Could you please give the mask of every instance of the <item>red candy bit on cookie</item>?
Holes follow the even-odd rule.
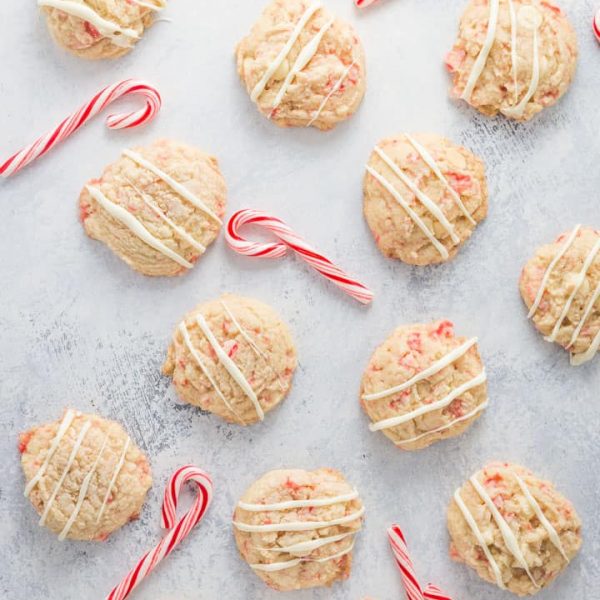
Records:
[[[18,448],[20,453],[23,454],[26,450],[29,443],[33,434],[32,434],[31,430],[27,432],[22,433],[19,435]]]

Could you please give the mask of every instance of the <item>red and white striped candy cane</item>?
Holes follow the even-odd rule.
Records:
[[[600,9],[595,15],[593,21],[593,30],[597,40],[600,42]]]
[[[311,246],[302,238],[295,233],[285,222],[278,218],[256,210],[247,209],[239,211],[232,216],[227,226],[226,239],[230,247],[238,253],[246,256],[276,258],[284,256],[289,248],[296,252],[299,256],[322,275],[331,281],[355,299],[364,304],[369,304],[373,299],[373,294],[368,288],[358,281],[352,278]],[[241,236],[240,229],[245,225],[251,224],[262,227],[275,235],[281,241],[273,242],[254,242],[248,241]]]
[[[163,502],[161,524],[168,532],[158,545],[144,555],[137,564],[120,583],[111,592],[105,600],[125,600],[144,578],[150,574],[159,563],[171,553],[174,548],[184,540],[203,517],[212,500],[213,492],[212,480],[208,474],[195,466],[188,465],[178,469],[171,477],[166,488]],[[191,508],[176,525],[176,511],[180,492],[184,483],[190,481],[196,484],[198,494]]]
[[[106,122],[109,129],[124,129],[133,128],[152,121],[161,108],[162,100],[158,90],[146,82],[132,79],[128,79],[106,87],[99,92],[88,102],[50,131],[28,146],[13,155],[0,166],[0,176],[8,177],[16,173],[36,159],[42,156],[75,132],[111,103],[125,96],[132,95],[142,95],[146,101],[144,107],[132,112],[123,114],[112,114],[107,117]]]
[[[416,575],[412,561],[409,554],[404,534],[398,525],[394,524],[388,530],[388,537],[394,556],[397,565],[400,570],[408,600],[452,600],[452,598],[444,593],[434,585],[430,584],[423,591]]]

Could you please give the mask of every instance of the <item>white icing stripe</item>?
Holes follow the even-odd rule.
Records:
[[[403,391],[413,386],[417,383],[430,377],[436,374],[451,364],[455,362],[469,351],[472,347],[476,345],[478,341],[477,337],[470,339],[425,369],[421,371],[407,381],[401,384],[379,392],[363,395],[363,399],[366,401],[378,400]]]
[[[577,354],[571,354],[571,366],[579,366],[588,362],[594,358],[598,352],[600,348],[600,330],[594,339],[591,344],[587,351]]]
[[[127,178],[128,183],[142,199],[147,206],[162,220],[181,238],[197,250],[202,253],[206,252],[206,247],[194,239],[184,228],[180,227],[171,220],[159,207],[154,201],[152,197],[138,189],[136,185]]]
[[[496,579],[496,584],[502,589],[506,589],[502,577],[501,571],[496,561],[491,553],[480,529],[465,503],[460,495],[460,490],[455,490],[454,499],[476,539],[479,545],[483,551],[488,561]]]
[[[594,306],[600,297],[600,282],[596,288],[589,300],[585,309],[584,313],[572,335],[571,339],[567,348],[572,347],[576,342],[582,329],[587,321],[593,310]]]
[[[539,588],[539,586],[533,577],[514,533],[504,518],[500,513],[489,495],[482,484],[478,480],[476,474],[469,479],[471,483],[486,506],[490,511],[500,531],[506,546],[510,553],[515,557],[521,568],[525,570],[528,576],[534,585]]]
[[[447,407],[457,398],[468,391],[486,382],[487,378],[484,370],[482,373],[454,390],[444,398],[436,402],[424,405],[414,411],[395,417],[376,422],[369,426],[370,430],[373,432],[394,427],[405,423],[425,414]]]
[[[539,504],[534,497],[528,487],[518,474],[513,472],[513,474],[527,500],[533,509],[538,519],[547,532],[552,543],[559,551],[567,563],[571,562],[565,552],[559,536],[556,530],[545,516]]]
[[[294,64],[288,73],[280,89],[273,102],[272,107],[274,109],[278,107],[296,77],[308,64],[312,59],[316,53],[323,37],[327,30],[334,24],[334,19],[331,19],[318,31],[308,44],[303,47],[298,56]]]
[[[326,105],[331,98],[341,87],[343,83],[348,76],[351,70],[356,64],[357,60],[353,60],[349,67],[346,68],[338,80],[329,93],[322,102],[311,120],[305,127],[309,127],[319,118],[323,111]]]
[[[123,28],[116,23],[103,18],[98,13],[85,3],[74,0],[38,0],[38,6],[55,8],[63,12],[88,22],[95,27],[102,36],[106,38],[110,38],[113,44],[122,47],[127,47],[131,45],[131,40],[139,40],[139,33],[133,29],[127,28]]]
[[[461,96],[462,99],[469,101],[473,92],[474,88],[478,81],[485,67],[490,52],[495,40],[499,9],[499,0],[490,0],[490,13],[485,41],[469,75],[465,88]]]
[[[302,16],[295,27],[289,39],[279,53],[275,60],[271,63],[262,77],[251,92],[251,98],[253,102],[256,102],[265,89],[267,85],[275,73],[279,68],[290,52],[305,26],[313,15],[321,8],[322,4],[319,0],[311,4]]]
[[[318,529],[339,525],[344,525],[360,519],[365,511],[364,506],[361,509],[347,516],[327,521],[284,522],[280,523],[260,525],[255,525],[234,521],[234,525],[238,530],[251,533],[286,532],[311,531],[309,530]]]
[[[546,338],[549,341],[555,341],[559,333],[561,327],[571,307],[573,301],[586,279],[586,276],[597,255],[600,250],[600,240],[598,240],[587,257],[581,270],[576,279],[574,288],[565,305],[558,319],[550,336]]]
[[[452,421],[446,425],[426,432],[413,438],[396,442],[396,446],[401,446],[416,442],[417,441],[430,435],[444,431],[459,423],[470,419],[478,414],[487,408],[489,404],[488,399],[481,404],[477,406],[474,410],[467,414]]]
[[[119,459],[106,492],[95,522],[96,524],[99,523],[107,507],[110,495],[116,483],[118,477],[125,462],[127,452],[131,442],[131,440],[128,436],[125,442]]]
[[[465,217],[470,221],[472,225],[476,226],[478,224],[467,209],[462,201],[460,196],[449,183],[443,174],[439,166],[426,148],[415,139],[408,134],[404,134],[412,146],[416,149],[420,156],[446,188]]]
[[[448,258],[449,254],[446,248],[435,237],[421,218],[412,209],[391,183],[387,180],[378,172],[368,165],[366,167],[367,172],[373,176],[394,198],[402,207],[410,217],[421,230],[444,259]]]
[[[49,464],[61,441],[78,413],[72,410],[67,410],[46,455],[44,461],[34,476],[25,487],[24,496],[28,497],[35,486],[43,476]]]
[[[152,0],[148,1],[138,0],[131,0],[136,4],[142,7],[147,8],[156,11],[160,11],[166,8],[166,0]]]
[[[215,352],[219,361],[242,390],[251,401],[260,420],[264,420],[264,412],[252,387],[236,364],[227,354],[223,349],[214,335],[203,315],[199,314],[196,317],[197,323]]]
[[[518,23],[513,0],[508,0],[508,4],[511,24],[511,68],[513,77],[514,95],[514,99],[515,105],[518,101],[519,94],[518,75],[518,54],[517,50],[518,38]]]
[[[302,563],[308,562],[323,563],[339,558],[348,554],[354,549],[354,541],[352,541],[347,548],[335,554],[326,557],[313,559],[307,558],[299,558],[284,562],[267,564],[250,564],[251,569],[267,572],[274,572],[284,570],[295,567]]]
[[[457,245],[460,241],[460,237],[456,233],[454,228],[438,205],[425,194],[418,187],[381,148],[376,146],[374,150],[377,155],[381,158],[394,173],[411,191],[415,195],[431,214],[435,217],[450,236],[453,242]]]
[[[254,548],[261,551],[266,551],[275,553],[298,554],[302,554],[306,555],[321,547],[340,541],[348,537],[355,535],[356,531],[348,533],[316,539],[291,545],[286,547],[277,547],[273,548],[259,547]]]
[[[122,154],[153,173],[171,188],[175,192],[209,216],[219,224],[223,224],[221,220],[209,207],[206,203],[191,192],[183,185],[176,181],[169,175],[160,169],[136,152],[127,149],[122,151]]]
[[[306,507],[321,507],[328,506],[340,503],[348,502],[359,497],[359,493],[355,490],[350,493],[329,498],[311,499],[290,501],[266,505],[260,504],[252,504],[241,502],[238,503],[238,507],[244,510],[251,512],[278,511]]]
[[[577,225],[568,237],[560,250],[550,263],[545,272],[539,289],[535,299],[528,314],[528,318],[532,318],[534,316],[538,309],[542,299],[551,275],[558,263],[568,251],[574,242],[581,227],[581,225]]]
[[[76,440],[61,476],[48,500],[45,504],[45,508],[39,521],[39,526],[44,525],[45,521],[58,493],[60,490],[68,474],[68,473],[76,458],[77,454],[86,435],[91,426],[91,421],[87,420],[84,424]]]
[[[59,540],[64,540],[68,534],[78,515],[81,509],[91,482],[91,480],[95,472],[108,442],[109,434],[107,433],[104,438],[103,443],[95,461],[82,482],[76,504],[67,522],[58,537]]]
[[[95,200],[114,218],[124,225],[135,235],[142,241],[162,254],[180,265],[188,269],[193,268],[193,264],[189,262],[168,247],[160,240],[154,236],[129,212],[119,205],[114,203],[105,196],[101,190],[90,185],[86,185],[86,188],[94,200]]]
[[[245,425],[245,421],[238,415],[219,388],[217,383],[211,375],[200,354],[193,345],[187,328],[184,322],[179,325],[179,329],[186,345],[189,351],[200,368],[219,397],[228,409],[234,415]]]

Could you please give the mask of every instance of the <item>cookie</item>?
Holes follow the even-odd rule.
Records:
[[[553,105],[565,94],[573,79],[576,68],[578,49],[575,31],[562,11],[554,2],[547,0],[470,0],[460,22],[458,39],[446,57],[446,65],[453,78],[452,95],[465,101],[485,115],[494,116],[499,113],[517,121],[527,121],[545,108]]]
[[[102,59],[119,57],[130,51],[141,38],[145,30],[153,23],[155,11],[160,11],[166,7],[166,0],[38,0],[38,4],[45,15],[51,35],[58,44],[76,56],[88,59]]]
[[[218,299],[201,304],[185,316],[175,331],[163,369],[164,374],[172,377],[176,391],[182,400],[219,416],[228,422],[247,425],[262,421],[265,413],[276,407],[289,393],[297,362],[295,349],[288,327],[270,307],[254,299],[227,294]]]
[[[307,2],[303,0],[273,0],[266,8],[248,36],[239,43],[236,50],[237,69],[242,82],[261,113],[279,126],[314,127],[326,131],[350,117],[357,110],[365,93],[366,81],[364,50],[356,32],[350,25],[338,19],[319,1]]]
[[[468,150],[440,136],[429,134],[403,134],[381,140],[374,149],[367,164],[364,182],[364,213],[377,245],[384,256],[399,259],[411,265],[425,265],[445,262],[453,258],[487,214],[488,200],[487,184],[484,163]]]
[[[92,238],[103,242],[132,268],[147,276],[175,276],[189,271],[219,234],[225,209],[227,189],[216,159],[193,147],[167,140],[158,140],[150,146],[124,150],[120,158],[105,169],[100,179],[91,179],[80,194],[80,215],[86,233]]]
[[[550,482],[541,480],[528,470],[518,465],[495,462],[474,475],[463,487],[456,491],[448,511],[448,526],[451,538],[450,554],[453,559],[471,566],[484,579],[520,596],[534,595],[550,584],[569,564],[579,551],[582,542],[580,521],[571,503],[558,493]]]
[[[529,311],[528,316],[547,341],[556,342],[571,352],[571,363],[576,366],[592,360],[600,347],[600,231],[578,225],[574,229],[559,236],[555,242],[541,247],[523,268],[520,281],[521,294]]]
[[[447,320],[432,323],[399,326],[375,351],[370,360],[361,382],[361,405],[371,420],[370,431],[381,431],[402,450],[419,450],[439,441],[460,435],[474,423],[488,406],[486,374],[479,352],[476,338],[455,337],[453,324]]]
[[[289,591],[330,585],[339,580],[347,579],[350,575],[355,534],[360,530],[365,509],[357,491],[350,486],[341,473],[332,469],[322,468],[314,471],[296,470],[275,470],[264,475],[246,491],[234,512],[233,523],[237,546],[243,558],[260,578],[272,588],[279,591]]]
[[[95,415],[88,415],[68,409],[61,420],[31,429],[19,436],[19,449],[21,453],[21,462],[26,482],[25,493],[40,516],[39,524],[45,526],[63,539],[103,541],[113,532],[138,516],[152,482],[148,460],[119,424]]]

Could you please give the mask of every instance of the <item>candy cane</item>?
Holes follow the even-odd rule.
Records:
[[[600,10],[599,10],[594,17],[593,24],[593,30],[597,40],[600,42]]]
[[[397,565],[400,570],[408,600],[452,600],[452,598],[444,593],[434,585],[430,584],[423,590],[420,585],[416,575],[412,561],[409,555],[405,538],[403,533],[399,526],[394,524],[388,530],[388,537],[394,556]]]
[[[132,79],[128,79],[106,87],[99,92],[88,102],[82,106],[74,113],[65,119],[55,128],[25,148],[16,153],[0,166],[0,176],[8,177],[16,173],[36,159],[42,156],[71,135],[110,104],[123,96],[132,95],[143,95],[146,101],[144,107],[130,113],[122,114],[112,114],[107,117],[106,122],[109,129],[125,129],[137,127],[153,120],[161,108],[162,100],[158,91],[148,83]]]
[[[331,281],[355,299],[364,304],[369,304],[373,299],[373,293],[362,284],[348,275],[324,256],[319,253],[302,238],[295,233],[285,222],[278,218],[255,210],[247,209],[236,212],[230,219],[227,227],[226,240],[230,247],[238,253],[246,256],[276,258],[284,256],[289,248],[296,252],[299,256],[322,275]],[[274,234],[281,241],[275,242],[253,242],[245,240],[238,231],[245,225],[250,224],[260,226]]]
[[[180,468],[171,476],[165,491],[161,521],[162,527],[169,531],[158,545],[144,555],[118,586],[116,586],[106,598],[106,600],[125,600],[142,580],[152,572],[159,563],[171,553],[174,548],[184,540],[203,517],[212,500],[213,492],[212,480],[208,474],[194,466],[189,465]],[[180,493],[184,482],[193,481],[197,487],[198,494],[192,507],[176,525],[176,511]]]

